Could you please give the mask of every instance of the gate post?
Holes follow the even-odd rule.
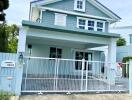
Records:
[[[25,27],[21,27],[23,28],[20,28],[19,35],[18,47],[17,56],[17,60],[16,73],[16,77],[15,90],[15,94],[18,96],[22,95],[21,94],[21,88],[22,82],[23,68],[24,56],[26,44],[26,35],[27,29]]]
[[[132,96],[132,59],[130,59],[129,62],[129,94],[131,94]]]

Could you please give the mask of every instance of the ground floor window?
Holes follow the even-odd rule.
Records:
[[[84,60],[88,61],[92,61],[93,56],[92,58],[93,54],[92,53],[84,52],[79,52],[77,51],[75,55],[75,59],[78,60],[86,59]],[[82,70],[82,62],[80,61],[76,61],[75,64],[75,69],[78,70]],[[87,62],[85,62],[84,69],[85,71],[87,69],[88,70],[92,70],[92,62],[88,62],[88,68],[87,67]]]
[[[50,53],[49,57],[52,58],[62,58],[62,49],[60,48],[50,47]]]

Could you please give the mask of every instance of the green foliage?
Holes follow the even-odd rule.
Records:
[[[4,21],[5,19],[5,14],[0,14],[0,21]]]
[[[4,24],[2,25],[0,25],[0,52],[7,52],[8,42],[8,38],[7,40],[8,36],[8,32],[7,34],[5,30],[6,30],[5,26],[6,27]]]
[[[132,56],[127,56],[129,57],[124,57],[122,61],[122,62],[126,63],[127,62],[131,59],[132,59]]]
[[[8,9],[9,5],[9,0],[0,0],[0,10],[2,11]]]
[[[119,38],[117,41],[117,46],[125,46],[126,44],[126,42],[124,38]]]
[[[15,53],[17,52],[17,47],[18,37],[19,27],[18,29],[17,25],[10,25],[12,26],[6,25],[2,26],[1,24],[0,31],[0,52],[4,52]]]
[[[7,93],[0,92],[0,100],[10,100],[10,97],[11,95]]]
[[[7,9],[8,9],[9,5],[9,0],[0,0],[0,21],[6,22],[5,21],[5,15],[6,15],[3,11]]]

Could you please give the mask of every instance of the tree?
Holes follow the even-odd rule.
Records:
[[[0,0],[0,21],[4,21],[3,22],[5,21],[5,17],[6,13],[5,15],[4,10],[8,9],[9,5],[9,0]]]
[[[6,52],[15,53],[17,51],[17,47],[18,37],[19,29],[17,25],[13,25],[9,26],[10,25],[5,25],[4,27],[0,27],[0,34],[2,33],[2,35],[0,35],[0,47],[0,52]],[[2,36],[3,35],[5,36]],[[6,38],[3,38],[4,37]]]
[[[124,38],[119,38],[117,41],[117,46],[125,46],[126,44],[126,42]]]
[[[6,31],[6,24],[5,17],[6,13],[5,15],[4,10],[8,9],[9,5],[9,0],[0,0],[0,52],[6,52],[8,47],[8,37],[7,39],[8,35]]]

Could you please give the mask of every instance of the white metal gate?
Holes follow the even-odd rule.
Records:
[[[35,57],[25,57],[25,63],[23,72],[22,91],[23,92],[86,92],[113,91],[125,91],[128,89],[127,84],[128,83],[123,83],[123,86],[112,85],[111,83],[112,81],[110,77],[112,76],[112,72],[111,68],[107,67],[110,65],[108,64],[103,63],[105,62],[93,61],[78,60],[68,59],[59,59],[53,58]],[[92,64],[92,71],[90,71],[88,70],[89,64]],[[76,69],[76,64],[81,64],[81,68]]]

